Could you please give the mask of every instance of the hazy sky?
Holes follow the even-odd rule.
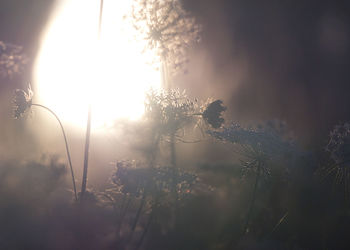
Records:
[[[240,121],[252,121],[279,118],[287,121],[291,128],[303,138],[317,138],[338,122],[349,120],[350,116],[349,74],[349,28],[350,8],[347,1],[266,1],[220,0],[185,0],[185,7],[192,11],[204,28],[202,43],[193,50],[188,68],[190,72],[185,76],[179,76],[179,86],[188,88],[192,94],[204,98],[209,96],[224,99],[229,108],[227,112],[231,118]],[[35,55],[41,31],[47,19],[52,1],[46,0],[1,0],[0,5],[0,40],[23,45],[30,56]],[[2,81],[0,91],[10,90],[21,85],[20,81],[9,83]],[[30,69],[23,78],[30,78]]]

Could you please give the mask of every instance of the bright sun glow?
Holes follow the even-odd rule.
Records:
[[[92,126],[96,128],[107,125],[117,118],[124,118],[136,119],[142,115],[145,92],[151,88],[157,89],[160,85],[160,73],[147,63],[153,55],[141,53],[146,41],[134,40],[132,24],[126,22],[123,18],[130,10],[132,0],[117,1],[113,0],[104,0],[101,38],[98,42],[99,0],[61,0],[56,8],[43,38],[41,48],[36,62],[35,75],[35,82],[36,100],[52,109],[65,121],[78,126],[85,126],[87,118],[87,110],[90,103],[92,107]]]

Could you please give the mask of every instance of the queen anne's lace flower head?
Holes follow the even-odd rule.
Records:
[[[178,0],[135,0],[132,13],[133,23],[136,29],[148,42],[147,48],[156,50],[158,57],[163,63],[165,60],[169,67],[169,70],[172,74],[181,69],[188,60],[186,56],[186,49],[193,43],[198,42],[200,38],[199,34],[201,30],[201,26],[197,24],[195,18],[191,16],[188,12],[184,10],[181,4]]]

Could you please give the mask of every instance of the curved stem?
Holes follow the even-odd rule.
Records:
[[[65,143],[66,151],[68,160],[70,167],[72,179],[74,192],[75,198],[76,202],[77,200],[77,194],[76,189],[75,178],[73,169],[72,165],[71,158],[69,150],[68,143],[65,132],[64,128],[59,118],[52,110],[45,106],[44,105],[32,103],[31,106],[37,106],[45,109],[51,113],[55,117],[59,124],[61,128]]]

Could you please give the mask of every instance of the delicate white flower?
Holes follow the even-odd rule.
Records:
[[[194,18],[188,12],[184,10],[182,6],[178,0],[135,0],[135,3],[133,7],[132,15],[134,26],[143,36],[148,42],[148,48],[156,50],[160,60],[169,64],[169,70],[174,73],[183,67],[183,66],[188,60],[186,56],[186,51],[191,44],[200,40],[199,35],[201,30],[201,26],[197,24]]]

